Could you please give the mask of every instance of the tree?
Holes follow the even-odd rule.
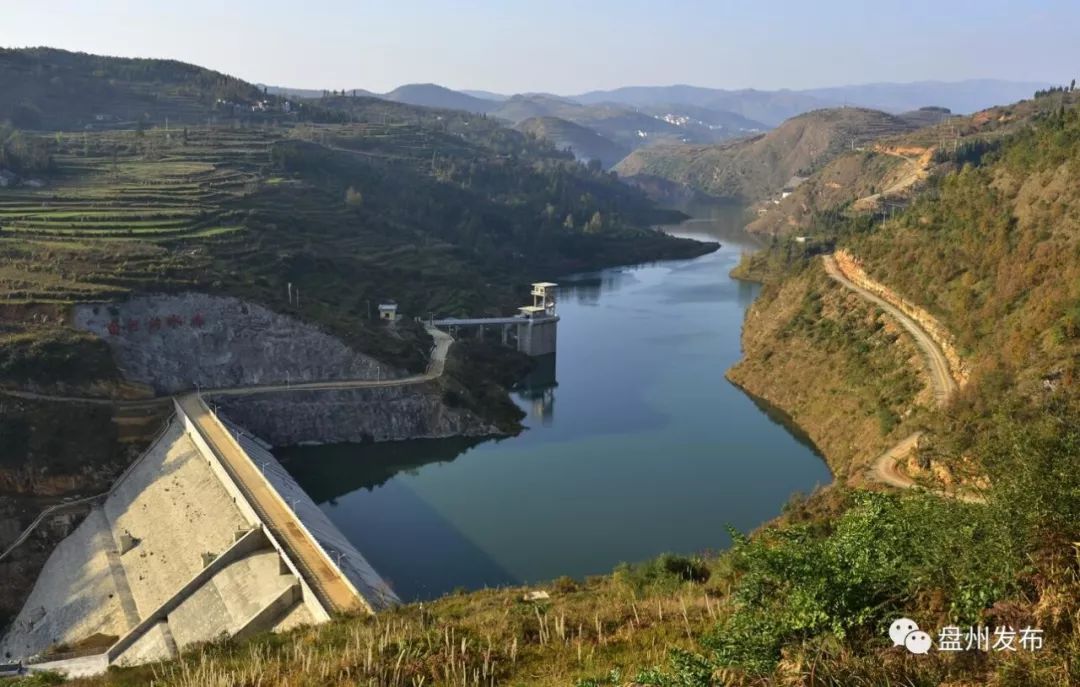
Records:
[[[350,186],[345,193],[345,204],[351,207],[358,208],[362,206],[363,202],[363,197],[361,192]]]
[[[602,214],[597,210],[586,224],[584,229],[586,233],[592,234],[601,232],[604,228],[604,219]]]

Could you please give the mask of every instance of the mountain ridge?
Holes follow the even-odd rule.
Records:
[[[792,118],[767,133],[715,145],[697,146],[656,146],[636,150],[616,166],[615,170],[625,179],[637,176],[660,177],[718,198],[754,202],[780,191],[796,177],[805,177],[845,149],[860,146],[883,135],[913,130],[915,125],[888,113],[862,108],[829,108],[802,114]]]

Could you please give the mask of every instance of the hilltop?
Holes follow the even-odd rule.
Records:
[[[489,100],[475,97],[434,84],[407,84],[399,87],[379,97],[396,102],[420,106],[442,109],[452,109],[475,113],[487,113],[496,109],[494,104]]]
[[[172,60],[119,58],[72,52],[50,48],[0,49],[0,121],[8,120],[21,129],[60,130],[81,130],[131,128],[138,126],[222,123],[240,121],[265,123],[302,119],[319,119],[321,114],[309,106],[298,103],[286,105],[285,100],[239,79],[208,69]]]
[[[718,198],[756,201],[778,192],[794,177],[805,177],[847,149],[862,146],[875,139],[914,129],[914,125],[899,117],[882,112],[858,108],[838,108],[812,112],[792,118],[768,133],[751,138],[712,146],[676,145],[656,146],[635,151],[615,168],[620,175],[631,180],[636,176],[663,178]]]
[[[889,213],[905,206],[929,177],[953,170],[966,162],[975,161],[999,144],[1004,137],[1027,127],[1050,110],[1067,102],[1069,94],[1058,93],[989,108],[970,115],[955,116],[941,108],[924,108],[898,116],[919,127],[911,131],[881,138],[854,151],[844,151],[817,171],[784,198],[758,204],[756,219],[747,227],[754,232],[777,234],[808,231],[822,215],[833,213],[855,216],[870,213]]]
[[[345,91],[342,95],[370,97],[416,106],[488,115],[515,126],[534,119],[557,119],[588,130],[594,135],[608,140],[627,151],[640,147],[662,142],[710,143],[768,129],[766,125],[730,112],[674,103],[638,108],[615,103],[584,103],[550,94],[519,94],[500,98],[479,97],[433,84],[410,84],[381,95],[360,91]],[[575,129],[573,133],[566,131],[567,127],[548,120],[547,126],[529,125],[533,133],[544,139],[550,130],[552,143],[564,148],[568,139],[592,138],[587,132]],[[307,95],[314,104],[329,94],[323,92],[270,88],[271,93]],[[608,149],[604,156],[606,169],[618,161]],[[605,144],[594,140],[589,147]]]
[[[545,95],[516,95],[498,103],[489,111],[491,115],[517,124],[536,117],[556,117],[589,129],[629,150],[666,142],[706,143],[720,141],[744,134],[748,131],[759,131],[768,127],[731,113],[676,105],[639,109],[611,103],[583,104],[567,99]]]
[[[683,85],[663,86],[635,86],[603,91],[594,91],[571,97],[576,101],[588,104],[603,102],[617,103],[642,108],[668,103],[677,103],[733,112],[771,126],[777,126],[787,119],[812,110],[843,106],[855,106],[897,113],[934,105],[962,113],[971,113],[1000,103],[1016,101],[1049,85],[1041,82],[1017,82],[989,79],[972,79],[955,82],[876,83],[798,90],[783,89],[774,91],[752,89],[726,90]]]
[[[601,136],[593,130],[560,118],[547,116],[530,118],[518,123],[514,128],[532,136],[549,141],[557,148],[571,151],[578,160],[588,161],[596,160],[604,169],[612,167],[628,154],[629,149]]]

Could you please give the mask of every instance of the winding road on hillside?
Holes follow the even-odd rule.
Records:
[[[405,377],[382,379],[337,380],[282,384],[251,385],[217,388],[207,388],[199,390],[203,396],[245,396],[265,393],[394,387],[421,384],[441,377],[444,371],[446,357],[454,339],[448,334],[435,328],[427,328],[428,332],[435,341],[428,367],[424,373]],[[18,398],[56,402],[114,406],[129,408],[146,407],[170,402],[173,395],[133,400],[57,395],[0,387],[0,394]]]
[[[946,355],[934,339],[918,322],[884,299],[847,278],[832,255],[823,255],[822,259],[826,273],[836,282],[876,305],[899,322],[912,336],[924,357],[936,401],[939,407],[944,406],[958,388],[950,369]],[[873,480],[905,490],[919,485],[898,467],[917,448],[922,432],[914,432],[874,460],[871,466],[870,475]],[[981,497],[968,494],[937,491],[937,493],[969,502],[982,502]]]
[[[946,355],[933,338],[912,318],[884,299],[848,279],[843,273],[832,255],[824,255],[823,261],[826,272],[834,280],[858,294],[863,298],[874,303],[900,323],[912,336],[926,359],[935,398],[939,406],[943,406],[958,388],[952,375]]]

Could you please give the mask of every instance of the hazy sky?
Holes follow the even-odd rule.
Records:
[[[3,0],[0,10],[0,47],[44,45],[113,55],[174,58],[217,69],[255,82],[310,88],[365,88],[381,92],[408,82],[435,82],[456,88],[486,89],[503,92],[544,91],[566,94],[616,86],[683,83],[722,88],[800,88],[880,81],[949,80],[977,77],[1063,82],[1080,72],[1079,0],[900,0],[697,1],[581,0],[494,1],[460,0],[391,0],[383,2],[331,0],[180,0]]]

